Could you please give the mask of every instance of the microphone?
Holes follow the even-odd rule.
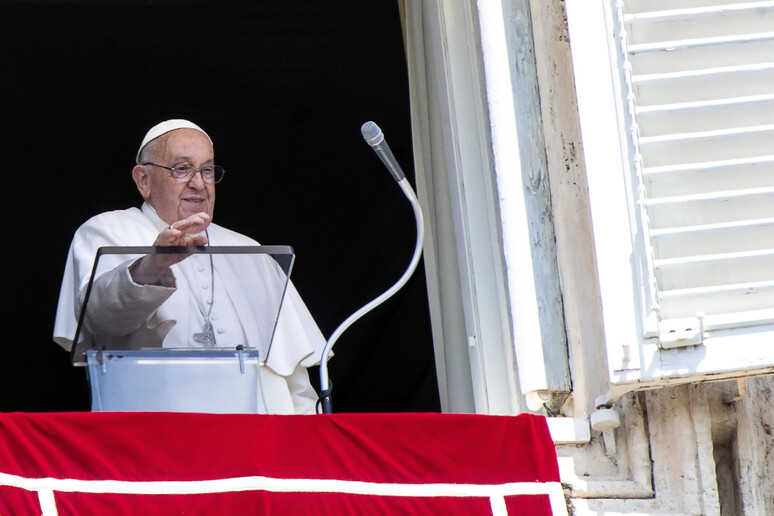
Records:
[[[372,121],[368,121],[361,126],[361,132],[365,140],[374,150],[398,183],[406,177],[385,140],[382,132],[378,125]]]
[[[328,414],[332,413],[332,383],[329,376],[327,363],[333,346],[344,331],[361,317],[388,299],[406,284],[417,267],[422,251],[424,236],[424,225],[422,211],[416,195],[385,141],[381,130],[374,122],[370,121],[361,126],[361,132],[365,140],[374,150],[384,164],[390,171],[410,203],[414,212],[416,227],[416,242],[413,256],[409,265],[401,277],[390,288],[355,312],[342,322],[329,338],[321,355],[320,368],[320,396],[318,402],[318,412],[321,408],[323,413]]]

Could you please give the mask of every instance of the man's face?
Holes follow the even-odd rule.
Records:
[[[168,170],[147,164],[144,174],[135,175],[135,180],[142,196],[153,207],[164,222],[170,224],[194,214],[205,212],[212,218],[215,199],[215,185],[205,183],[198,171],[188,182],[177,182],[171,176]],[[208,138],[199,131],[185,128],[172,131],[162,137],[165,141],[160,142],[146,158],[147,162],[170,167],[183,163],[188,163],[198,168],[204,165],[214,165],[214,155],[213,148]]]

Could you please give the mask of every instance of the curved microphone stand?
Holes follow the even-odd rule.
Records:
[[[343,332],[357,320],[392,296],[406,284],[418,265],[422,252],[424,233],[423,214],[416,195],[402,171],[392,155],[379,128],[372,122],[367,122],[361,129],[366,140],[374,149],[393,175],[412,206],[415,215],[417,235],[415,249],[411,262],[402,276],[393,286],[351,315],[335,330],[328,340],[322,354],[320,366],[320,399],[323,413],[332,413],[331,384],[329,378],[327,363],[333,346]]]

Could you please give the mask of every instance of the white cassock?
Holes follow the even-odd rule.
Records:
[[[155,347],[180,348],[205,347],[194,336],[203,330],[206,315],[212,323],[217,347],[234,349],[238,345],[257,348],[267,364],[260,368],[262,394],[269,414],[314,414],[317,395],[310,384],[306,368],[319,362],[326,341],[292,283],[288,283],[276,329],[273,325],[285,278],[270,258],[245,268],[225,255],[191,255],[171,268],[172,272],[158,285],[139,285],[132,281],[128,268],[138,257],[127,259],[127,255],[103,255],[100,259],[100,271],[89,298],[86,327],[82,331],[83,338],[97,339],[107,349],[133,349]],[[81,306],[92,271],[97,248],[109,246],[151,246],[161,230],[168,226],[146,202],[142,207],[103,213],[90,219],[76,231],[68,256],[60,294],[54,330],[54,340],[67,350],[71,350]],[[210,246],[256,246],[257,241],[212,223],[207,228]],[[259,284],[266,295],[252,291]],[[268,341],[274,330],[269,353]]]

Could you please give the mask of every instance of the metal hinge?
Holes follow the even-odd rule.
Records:
[[[694,317],[678,318],[659,321],[658,325],[659,335],[659,347],[663,349],[669,349],[681,347],[699,345],[703,344],[704,338],[704,333],[703,314],[698,314]]]

